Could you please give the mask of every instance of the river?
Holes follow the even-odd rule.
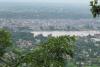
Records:
[[[94,31],[32,31],[31,33],[35,35],[33,36],[36,36],[42,34],[43,36],[47,36],[51,34],[53,36],[58,36],[67,35],[74,36],[72,35],[78,36],[82,36],[80,37],[85,36],[91,35],[100,34],[100,31],[96,31],[92,30]]]

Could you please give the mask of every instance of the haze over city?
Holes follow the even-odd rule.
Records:
[[[0,0],[0,2],[40,2],[47,3],[45,2],[54,3],[81,3],[88,4],[90,0]]]

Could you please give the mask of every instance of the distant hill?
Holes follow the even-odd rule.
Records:
[[[92,18],[90,10],[88,7],[88,5],[84,6],[83,5],[79,6],[81,5],[66,4],[55,4],[57,5],[48,3],[47,4],[39,3],[36,4],[32,3],[3,3],[5,4],[1,3],[0,6],[0,18],[6,18],[21,19],[73,19],[88,18]]]

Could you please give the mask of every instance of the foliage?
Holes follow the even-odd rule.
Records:
[[[12,45],[12,43],[11,36],[9,32],[4,30],[0,30],[0,57],[3,56],[6,51],[6,48]]]
[[[91,10],[92,13],[94,18],[97,17],[97,14],[99,17],[100,13],[100,5],[98,5],[98,0],[94,0],[90,2],[90,6],[92,7]]]
[[[49,37],[48,38],[46,42],[44,44],[43,42],[36,46],[31,49],[25,49],[14,47],[14,45],[12,45],[12,41],[11,36],[9,32],[5,30],[0,30],[0,67],[25,67],[23,66],[30,67],[64,67],[66,62],[65,62],[70,56],[70,58],[73,57],[74,47],[75,38],[73,35],[72,37],[68,36],[52,37],[51,36]]]
[[[31,53],[27,54],[26,58],[25,59],[28,64],[32,64],[33,67],[64,67],[66,62],[64,61],[70,58],[68,57],[73,57],[74,47],[74,45],[73,45],[75,41],[75,37],[73,36],[74,37],[66,36],[61,36],[59,37],[49,37],[47,41],[48,42],[43,43],[40,45],[39,45],[34,49],[33,50]]]

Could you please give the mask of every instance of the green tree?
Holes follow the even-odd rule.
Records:
[[[0,30],[0,63],[8,64],[8,61],[7,63],[5,59],[4,61],[3,55],[8,51],[10,51],[6,49],[12,45],[12,43],[11,36],[9,32],[5,30],[1,29]]]
[[[11,46],[12,44],[11,36],[9,32],[1,29],[0,32],[0,57],[2,57],[6,51],[7,47]]]
[[[73,57],[74,51],[74,47],[75,39],[74,35],[73,37],[67,36],[60,36],[58,37],[49,37],[47,42],[45,43],[41,43],[43,44],[39,45],[34,49],[33,50],[31,53],[27,54],[25,59],[27,64],[33,65],[31,66],[33,67],[65,67],[66,62],[65,61],[70,58]]]
[[[94,18],[100,15],[100,5],[98,4],[98,0],[94,0],[90,2],[90,6],[92,7],[91,10],[92,14]]]

